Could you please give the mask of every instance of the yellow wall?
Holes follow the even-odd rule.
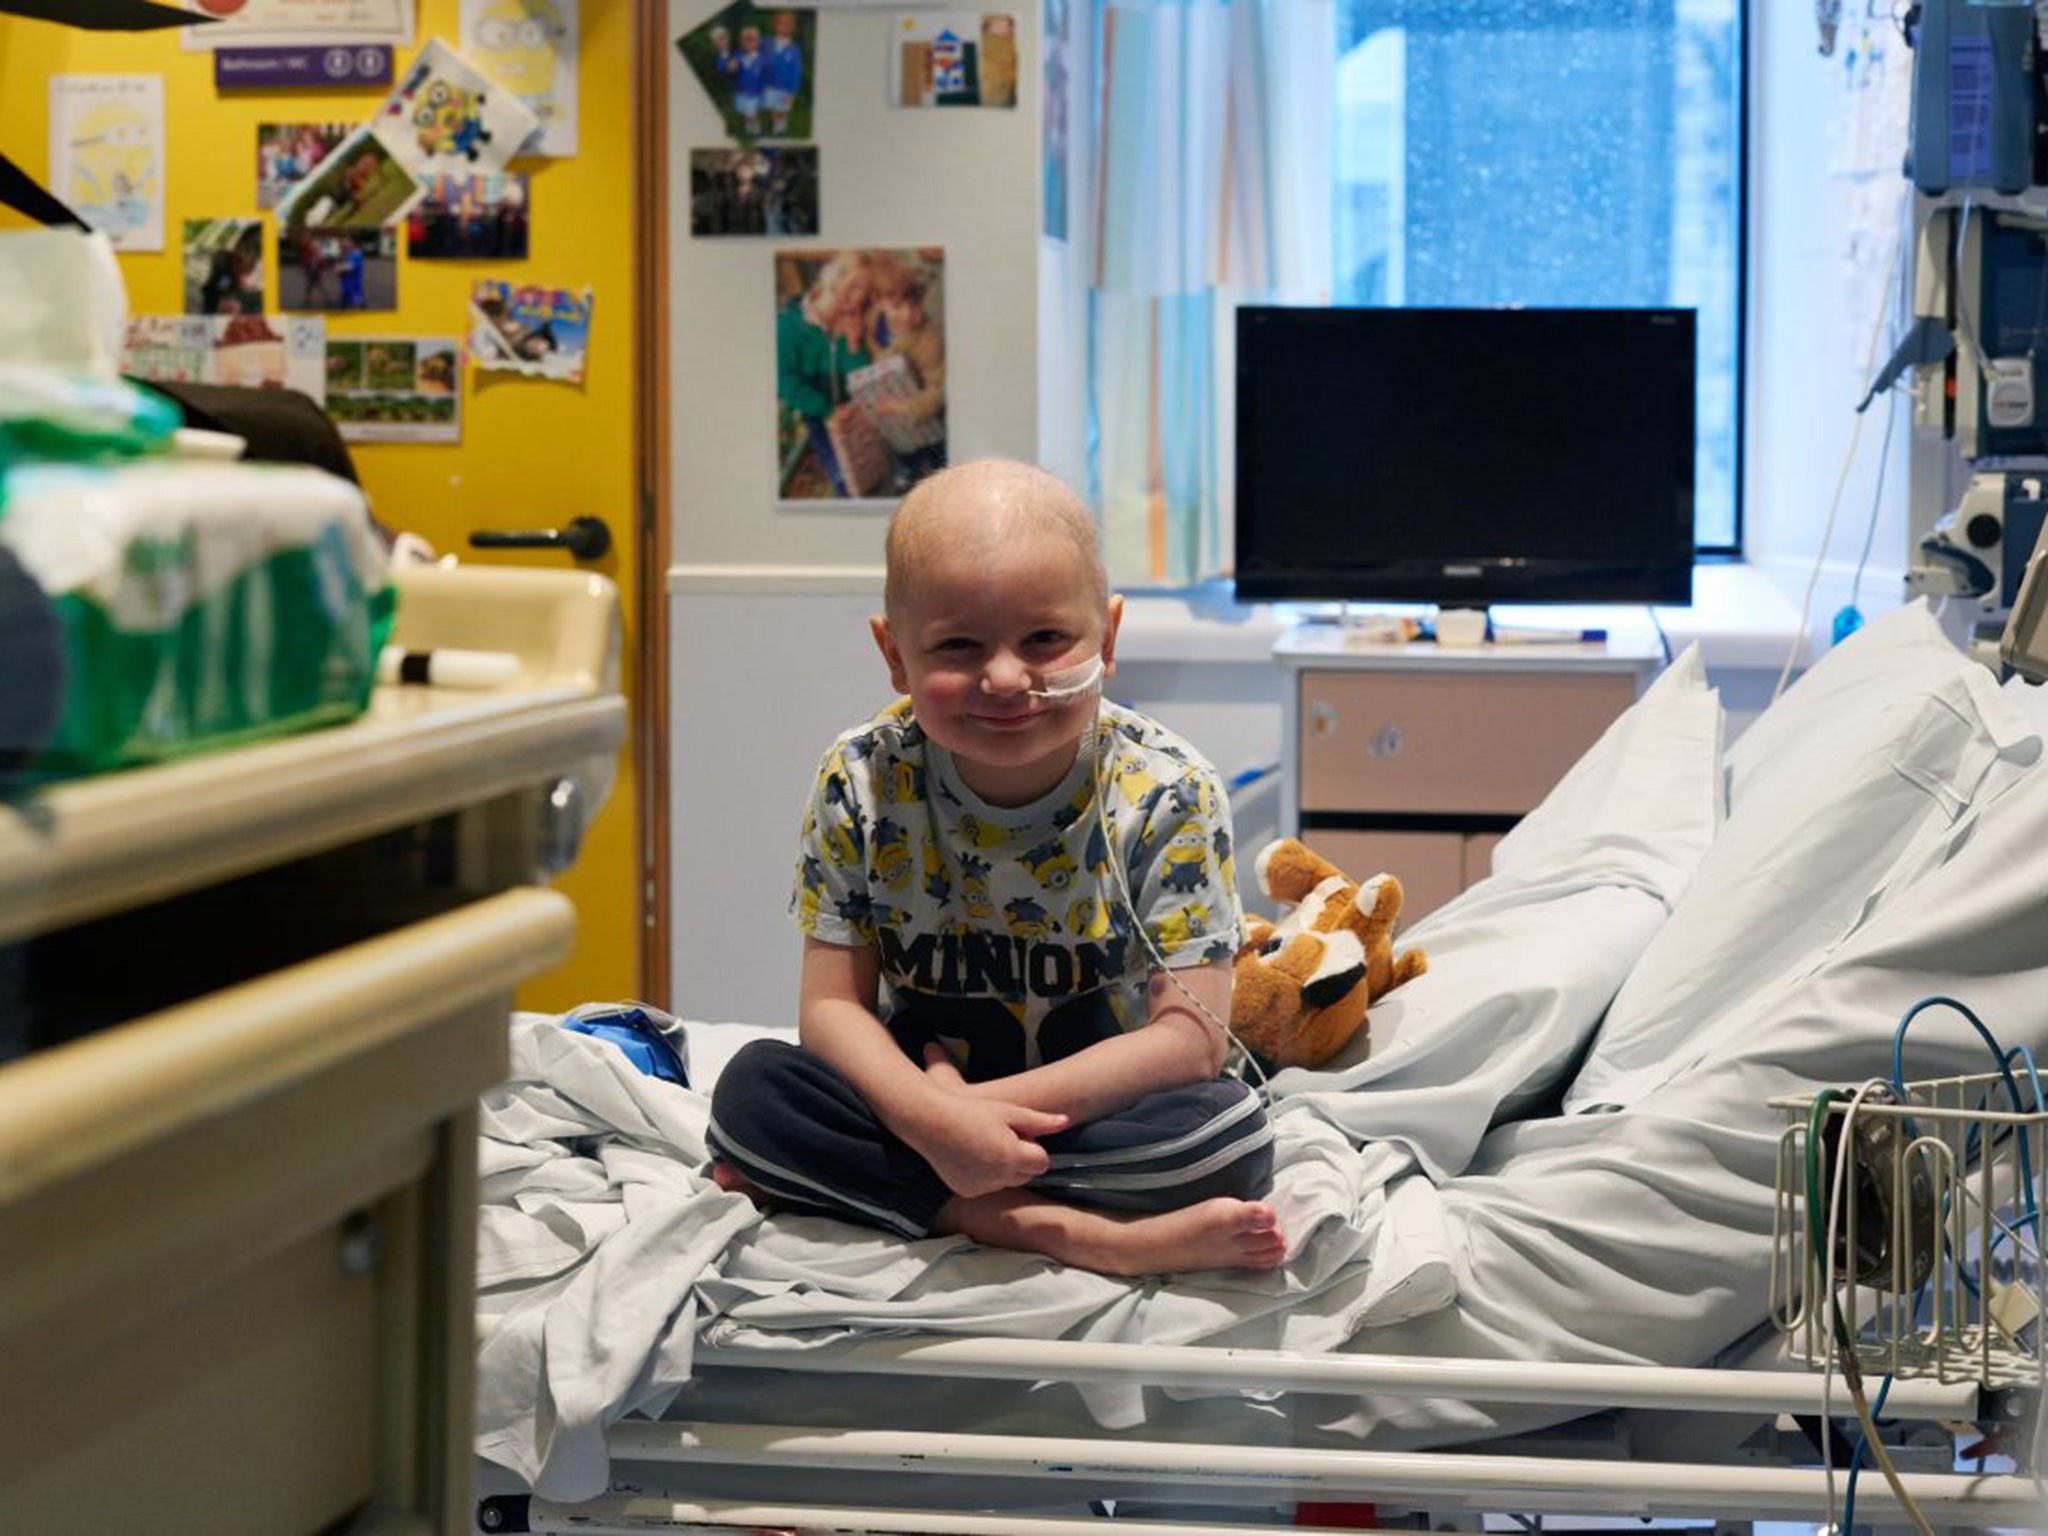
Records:
[[[589,372],[582,388],[472,372],[465,382],[463,440],[459,445],[359,444],[351,450],[379,518],[474,560],[461,541],[470,528],[551,525],[583,512],[606,518],[620,547],[600,565],[630,601],[634,576],[634,383],[632,7],[623,0],[582,0],[580,151],[574,158],[519,161],[531,178],[531,256],[524,262],[409,262],[400,241],[398,308],[391,312],[329,317],[329,334],[461,334],[469,283],[479,275],[595,290]],[[85,33],[43,22],[0,19],[0,150],[48,186],[48,78],[57,73],[154,72],[165,80],[166,251],[121,256],[132,313],[178,313],[183,305],[178,242],[184,218],[255,216],[256,126],[263,121],[356,121],[370,116],[384,91],[214,92],[210,56],[181,49],[175,31],[135,35]],[[638,990],[640,925],[631,751],[622,754],[617,786],[591,833],[580,862],[560,883],[578,907],[581,935],[572,963],[522,991],[522,1002],[538,1008],[633,995]],[[419,0],[419,44],[434,36],[458,43],[458,0]],[[629,613],[625,655],[629,698],[638,657],[638,618]],[[278,292],[274,231],[267,232],[265,281],[271,303]],[[507,556],[525,563],[566,563],[566,554]],[[20,217],[0,209],[0,229],[22,226]],[[400,74],[416,49],[404,49],[397,60]]]

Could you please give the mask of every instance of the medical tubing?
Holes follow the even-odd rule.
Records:
[[[1954,1009],[1970,1024],[1994,1058],[2016,1114],[2026,1113],[2017,1082],[2010,1068],[2010,1054],[1995,1035],[1966,1004],[1945,995],[1929,995],[1908,1008],[1896,1027],[1893,1041],[1891,1086],[1902,1104],[1909,1102],[1904,1087],[1903,1048],[1910,1025],[1926,1010],[1939,1006]],[[2031,1152],[2023,1127],[2017,1133],[2022,1200],[2027,1214],[2026,1221],[2039,1237],[2039,1212],[2035,1194]],[[2036,1108],[2041,1106],[2041,1083],[2030,1054],[2026,1058],[2035,1088]],[[1908,1118],[1907,1135],[1917,1137],[1917,1130]]]
[[[1863,1438],[1900,1505],[1922,1536],[1933,1536],[1932,1529],[1911,1498],[1882,1443],[1862,1383],[1862,1373],[1840,1305],[1840,1288],[1832,1282],[1833,1259],[1838,1239],[1850,1165],[1854,1157],[1854,1123],[1857,1115],[1871,1095],[1890,1089],[1883,1079],[1867,1079],[1854,1093],[1844,1113],[1827,1220],[1825,1253],[1829,1271],[1826,1296],[1838,1348],[1824,1377],[1821,1450],[1826,1469],[1830,1522],[1836,1531],[1846,1529],[1837,1517],[1832,1441],[1832,1384],[1836,1359],[1857,1416]],[[1839,1092],[1827,1090],[1829,1104],[1840,1100]]]
[[[1839,1530],[1847,1536],[1854,1532],[1854,1516],[1858,1481],[1865,1462],[1867,1439],[1859,1432],[1848,1471],[1842,1503]],[[1872,1408],[1873,1420],[1881,1418],[1894,1379],[1887,1374],[1881,1381],[1880,1388]]]
[[[1789,683],[1792,671],[1805,646],[1809,630],[1812,600],[1826,556],[1848,478],[1854,464],[1865,415],[1860,411],[1855,413],[1850,439],[1832,495],[1820,542],[1802,600],[1799,622],[1794,639],[1772,694],[1773,701],[1781,695]],[[1862,372],[1866,391],[1874,368],[1878,341],[1883,334],[1890,298],[1879,308],[1871,331]],[[1887,288],[1896,281],[1904,251],[1903,230],[1895,228],[1891,258],[1888,262]]]
[[[1254,1086],[1264,1104],[1271,1104],[1270,1081],[1250,1051],[1236,1037],[1226,1020],[1218,1018],[1176,975],[1152,939],[1132,896],[1121,853],[1113,839],[1107,816],[1103,740],[1107,734],[1099,708],[1089,734],[1089,749],[1093,755],[1092,774],[1097,821],[1115,884],[1137,935],[1158,970],[1201,1017],[1216,1029],[1225,1047],[1225,1070],[1229,1070],[1233,1055],[1259,1079]]]

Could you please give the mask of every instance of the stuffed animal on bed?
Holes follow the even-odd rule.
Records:
[[[1426,970],[1426,956],[1418,949],[1394,955],[1393,938],[1404,894],[1397,878],[1383,872],[1360,885],[1297,840],[1273,841],[1258,855],[1255,866],[1261,890],[1287,908],[1278,926],[1256,917],[1247,920],[1246,940],[1235,958],[1231,1024],[1235,1035],[1269,1067],[1314,1067],[1329,1061],[1365,1027],[1369,1006],[1387,992]]]

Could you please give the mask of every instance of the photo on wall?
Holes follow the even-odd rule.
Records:
[[[459,442],[461,437],[460,376],[461,347],[457,337],[379,336],[331,340],[328,346],[325,371],[327,410],[345,440],[361,442]]]
[[[741,145],[691,150],[691,233],[695,236],[751,235],[800,236],[817,234],[819,225],[818,149],[814,146]]]
[[[1019,44],[1017,19],[1013,13],[905,12],[896,22],[894,43],[889,53],[891,103],[902,108],[961,107],[1015,108],[1018,101]]]
[[[263,226],[255,219],[185,219],[183,229],[182,266],[185,313],[199,315],[255,314],[264,311],[263,252]]]
[[[479,278],[473,285],[470,303],[470,354],[479,371],[508,372],[573,384],[583,383],[590,339],[594,295],[590,289],[573,290]]]
[[[780,500],[808,502],[895,497],[947,463],[946,375],[943,303],[944,252],[935,246],[910,249],[794,250],[775,253],[778,483]]]
[[[275,210],[280,229],[354,227],[386,224],[403,215],[421,193],[420,184],[368,127],[357,128],[311,173],[282,194]]]
[[[271,211],[294,185],[315,170],[354,129],[353,123],[262,123],[257,128],[257,208]]]
[[[811,139],[816,61],[816,14],[809,8],[765,7],[737,0],[676,41],[677,48],[720,113],[731,138],[750,141],[761,138]]]
[[[397,308],[396,230],[388,227],[372,227],[286,230],[279,234],[279,307],[286,310],[377,311]]]
[[[529,253],[529,180],[523,172],[499,175],[477,176],[438,174],[426,180],[424,197],[407,214],[408,252],[413,259],[525,259]]]

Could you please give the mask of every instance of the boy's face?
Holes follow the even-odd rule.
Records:
[[[1086,662],[1099,652],[1110,671],[1122,599],[1112,596],[1106,610],[1097,601],[1087,564],[1070,542],[1051,532],[1034,532],[986,550],[967,545],[927,555],[912,599],[892,622],[878,616],[872,623],[895,687],[910,696],[917,720],[928,736],[952,753],[968,786],[992,804],[1024,805],[1050,791],[1066,773],[1095,714],[1092,694],[1061,705],[1031,699],[1030,690],[1047,688],[1047,675]]]
[[[906,293],[888,296],[883,302],[883,311],[892,331],[907,332],[917,330],[923,323],[922,311],[918,299]]]
[[[759,47],[761,39],[758,29],[753,27],[748,27],[743,29],[740,35],[740,43],[742,51],[750,53],[757,51]]]

